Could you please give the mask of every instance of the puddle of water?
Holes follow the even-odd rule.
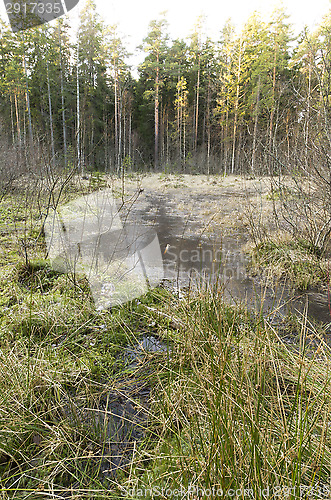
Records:
[[[267,288],[260,284],[257,279],[251,277],[247,271],[248,258],[242,250],[243,245],[247,242],[248,238],[245,232],[236,228],[233,236],[227,235],[223,238],[200,236],[196,236],[201,230],[201,226],[204,221],[192,214],[188,217],[184,216],[177,212],[175,200],[168,195],[149,195],[148,199],[149,203],[148,209],[143,211],[135,208],[130,216],[134,218],[135,214],[139,214],[139,219],[144,220],[146,224],[153,224],[159,238],[164,261],[165,281],[180,289],[189,286],[211,286],[217,282],[223,284],[225,297],[234,303],[243,302],[250,308],[260,311],[269,316],[269,321],[276,322],[290,312],[297,312],[301,314],[305,309],[307,302],[309,317],[330,326],[331,317],[327,293],[323,294],[312,291],[293,294],[293,290],[285,285],[279,285],[277,289]],[[219,196],[196,195],[193,200],[198,205],[209,199],[220,203],[233,194],[225,193],[222,200],[222,192]]]
[[[119,470],[126,466],[130,462],[135,447],[145,436],[145,432],[148,416],[148,411],[151,388],[146,381],[146,374],[139,375],[136,371],[146,355],[158,352],[165,352],[170,349],[165,343],[153,335],[143,335],[141,340],[137,344],[127,347],[124,352],[124,360],[128,362],[127,371],[133,371],[133,375],[124,377],[116,383],[118,389],[106,394],[98,406],[94,421],[96,428],[102,429],[105,437],[104,446],[104,455],[107,456],[100,467],[102,478],[113,478]]]
[[[123,377],[116,381],[116,387],[102,395],[97,405],[93,408],[85,411],[85,419],[90,425],[91,433],[95,435],[95,441],[99,443],[102,450],[102,459],[99,463],[100,471],[100,480],[113,479],[118,471],[126,467],[132,458],[135,447],[144,439],[147,422],[151,387],[148,383],[148,375],[145,371],[140,373],[139,368],[146,354],[169,351],[169,346],[153,335],[143,335],[141,340],[137,344],[127,347],[124,351],[123,359],[128,363]]]
[[[169,351],[169,347],[161,340],[153,335],[148,335],[144,334],[141,339],[136,345],[127,347],[124,352],[124,357],[129,363],[126,369],[131,370],[137,368],[142,361],[146,354],[151,353],[161,352],[165,352]]]

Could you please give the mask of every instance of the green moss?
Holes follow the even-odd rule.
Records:
[[[44,260],[33,260],[35,261],[30,261],[26,264],[22,264],[17,267],[17,281],[27,289],[33,292],[39,291],[43,294],[53,288],[59,276],[59,273],[53,270],[48,262]]]

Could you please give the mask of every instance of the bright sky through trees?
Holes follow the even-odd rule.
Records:
[[[312,27],[331,9],[331,0],[316,0],[312,1],[292,0],[286,0],[282,2],[275,0],[180,0],[128,0],[124,1],[106,0],[95,0],[98,12],[108,25],[117,23],[121,33],[127,37],[126,43],[131,53],[140,45],[148,30],[149,22],[159,16],[160,12],[166,11],[169,24],[169,32],[172,38],[185,38],[190,34],[197,19],[202,13],[205,17],[206,34],[217,41],[220,32],[227,19],[231,18],[237,29],[241,28],[251,13],[255,10],[259,11],[263,16],[268,15],[278,6],[284,5],[290,17],[290,21],[294,26],[295,35],[299,33],[305,25]],[[74,27],[78,22],[78,14],[85,4],[85,0],[80,0],[79,4],[69,13],[70,23]],[[137,64],[142,61],[143,55],[139,54],[130,58],[133,65]],[[0,16],[7,21],[7,16],[3,2],[0,2]]]
[[[169,21],[171,34],[175,37],[182,37],[188,35],[200,13],[206,16],[206,22],[210,35],[216,36],[227,19],[231,17],[235,25],[240,28],[254,10],[258,10],[263,14],[269,14],[276,6],[284,5],[291,17],[291,21],[299,32],[306,24],[311,26],[321,18],[331,7],[330,0],[316,0],[312,1],[288,0],[282,2],[263,0],[162,0],[130,0],[119,2],[111,1],[107,3],[103,0],[96,0],[98,10],[109,23],[115,21],[119,23],[122,31],[138,41],[145,36],[149,21],[157,16],[161,11],[167,11],[167,17]]]
[[[226,21],[230,16],[237,29],[240,29],[254,10],[258,10],[264,16],[268,16],[277,6],[284,5],[290,17],[290,21],[294,26],[295,35],[299,33],[306,25],[313,27],[315,23],[319,23],[321,19],[331,8],[331,0],[323,0],[306,1],[298,0],[287,0],[283,2],[266,0],[156,0],[138,0],[114,1],[96,0],[97,10],[108,24],[118,23],[120,31],[128,37],[127,41],[132,53],[148,32],[148,25],[151,20],[157,18],[160,12],[167,11],[167,19],[169,23],[169,32],[172,38],[183,38],[189,35],[199,15],[203,14],[206,18],[206,33],[215,40],[219,38],[219,33]],[[132,62],[141,62],[143,55],[132,58]],[[84,0],[80,0],[82,5]]]
[[[296,36],[306,25],[311,28],[320,22],[322,18],[331,8],[331,0],[316,0],[312,1],[292,0],[279,1],[275,0],[162,0],[128,0],[124,1],[106,0],[95,0],[98,12],[107,25],[118,24],[119,30],[131,54],[130,61],[134,73],[134,67],[143,61],[144,53],[134,54],[137,47],[146,35],[150,21],[158,17],[161,12],[167,12],[166,17],[169,23],[169,33],[172,38],[185,38],[191,33],[199,15],[205,15],[206,34],[216,41],[219,37],[219,33],[228,18],[232,20],[237,29],[241,28],[253,11],[258,10],[263,17],[268,16],[277,6],[284,6],[290,17],[289,21],[293,24]],[[80,0],[79,4],[69,13],[70,23],[73,27],[77,26],[79,13],[85,4],[85,0]],[[4,5],[0,0],[0,14],[3,19],[8,20]]]
[[[198,16],[202,14],[206,15],[206,24],[209,36],[216,37],[229,16],[239,29],[254,10],[259,10],[263,15],[271,12],[275,6],[284,5],[297,32],[301,30],[305,25],[312,27],[314,23],[319,21],[323,15],[327,13],[331,6],[330,0],[316,0],[312,1],[288,0],[282,2],[263,0],[183,0],[128,0],[124,1],[104,0],[96,0],[97,10],[108,25],[118,23],[121,31],[130,37],[130,44],[132,48],[140,44],[147,31],[149,22],[158,16],[160,12],[167,11],[167,16],[170,26],[170,33],[174,38],[188,36]],[[81,0],[77,6],[70,14],[72,20],[77,19],[79,11],[86,1]],[[3,1],[0,5],[0,15],[5,19],[7,18]]]

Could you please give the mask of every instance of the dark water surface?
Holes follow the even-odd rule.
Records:
[[[163,255],[164,262],[165,282],[180,291],[186,287],[209,286],[217,282],[223,283],[225,296],[231,301],[236,303],[243,302],[250,308],[264,313],[271,322],[276,322],[290,312],[295,314],[302,315],[307,307],[309,319],[320,322],[328,329],[331,321],[328,294],[312,290],[305,292],[295,292],[284,284],[266,288],[259,279],[250,275],[248,268],[249,259],[242,249],[249,237],[243,230],[235,228],[232,233],[225,236],[211,235],[204,234],[197,236],[201,231],[201,226],[208,221],[201,220],[195,215],[182,216],[176,208],[176,201],[169,195],[154,195],[148,194],[148,210],[133,209],[133,215],[148,224],[153,224],[158,235]],[[192,197],[198,206],[203,200],[200,194]],[[224,203],[221,197],[212,197],[219,203]]]

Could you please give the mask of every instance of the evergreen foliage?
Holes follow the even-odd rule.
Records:
[[[2,140],[17,150],[32,141],[44,145],[53,164],[69,167],[81,162],[85,170],[96,170],[120,173],[129,168],[149,168],[196,173],[229,173],[250,172],[254,175],[279,171],[284,165],[304,162],[307,169],[316,158],[314,151],[317,142],[321,152],[329,148],[329,132],[331,67],[330,63],[331,29],[330,16],[326,16],[314,32],[305,31],[295,40],[285,10],[276,9],[267,21],[256,12],[251,15],[240,33],[236,33],[230,19],[221,30],[218,42],[211,40],[205,31],[203,18],[199,18],[188,40],[170,40],[165,14],[150,23],[148,32],[139,50],[146,53],[137,78],[133,77],[124,40],[116,26],[106,26],[98,14],[93,0],[88,0],[80,16],[80,23],[74,43],[66,17],[53,24],[32,29],[14,35],[5,23],[1,21],[0,54],[0,109],[2,124]]]

